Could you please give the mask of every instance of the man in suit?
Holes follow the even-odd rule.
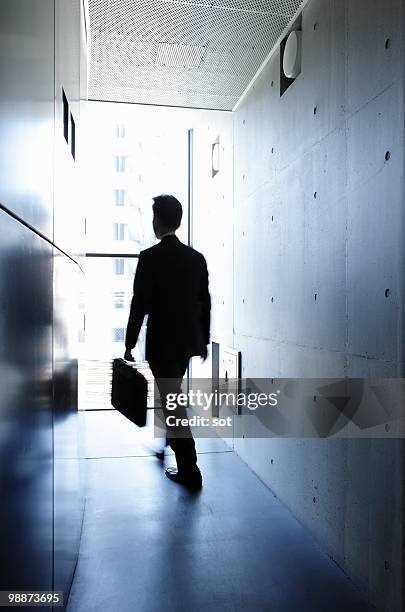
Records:
[[[158,244],[141,252],[134,280],[134,291],[125,340],[125,359],[132,360],[131,350],[135,347],[144,317],[148,313],[146,341],[146,358],[155,377],[161,398],[164,418],[174,414],[176,418],[186,418],[186,410],[178,405],[173,413],[166,408],[166,396],[170,393],[178,393],[191,356],[200,355],[205,361],[210,337],[210,312],[211,304],[208,286],[208,273],[205,259],[202,254],[180,242],[175,233],[181,223],[182,207],[179,201],[171,195],[161,195],[153,198],[153,226],[156,237],[161,240]],[[201,473],[198,467],[194,441],[189,425],[170,426],[166,423],[167,439],[176,456],[177,468],[166,468],[167,477],[190,488],[197,489],[202,485]]]

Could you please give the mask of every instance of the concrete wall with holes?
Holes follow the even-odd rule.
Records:
[[[280,57],[277,51],[234,114],[234,240],[230,245],[231,225],[218,216],[219,191],[216,195],[213,230],[205,245],[209,260],[220,269],[213,293],[213,307],[222,327],[214,327],[217,340],[242,350],[243,376],[266,377],[394,377],[403,375],[404,191],[404,13],[402,0],[373,0],[371,9],[369,0],[311,0],[302,11],[303,46],[302,73],[280,98]],[[380,610],[403,610],[403,537],[402,533],[404,454],[401,440],[258,439],[260,427],[251,416],[238,418],[238,435],[233,442],[236,451],[299,519]],[[229,276],[233,249],[233,281]]]

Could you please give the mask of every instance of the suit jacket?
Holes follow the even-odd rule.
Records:
[[[134,281],[134,290],[125,341],[126,348],[131,349],[135,346],[145,315],[148,315],[146,342],[146,358],[149,362],[201,354],[210,340],[210,314],[211,302],[208,287],[208,274],[206,261],[202,254],[183,244],[174,234],[163,238],[160,243],[140,253]]]

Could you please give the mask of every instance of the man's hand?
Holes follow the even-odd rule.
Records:
[[[129,361],[134,362],[135,361],[133,357],[130,349],[126,349],[125,351],[124,358],[126,361]]]
[[[205,347],[200,356],[202,360],[203,363],[207,358],[208,354],[208,349],[209,348]]]

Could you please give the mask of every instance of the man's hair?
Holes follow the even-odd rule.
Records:
[[[175,230],[180,226],[182,217],[182,205],[174,196],[166,194],[162,194],[153,198],[153,212],[159,219],[163,225],[170,229]]]

